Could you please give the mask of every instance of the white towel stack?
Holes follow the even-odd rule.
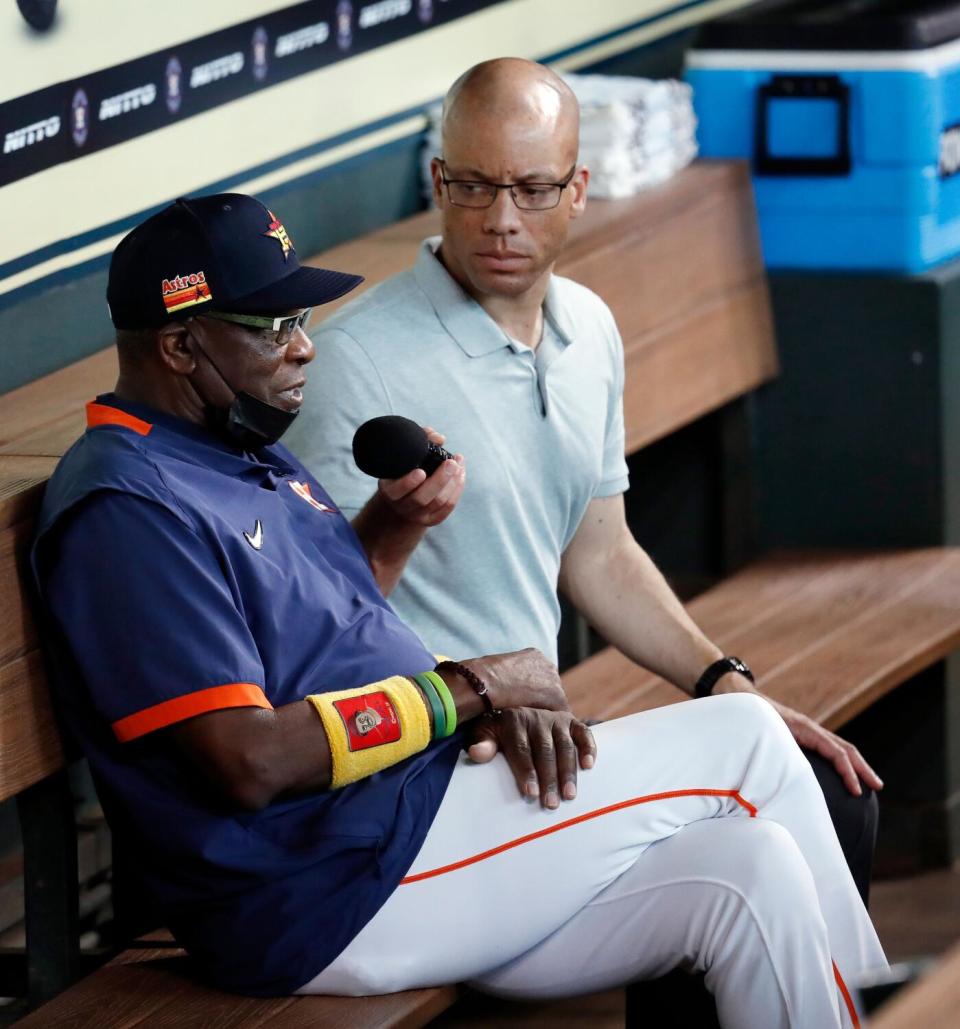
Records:
[[[650,80],[630,77],[568,74],[564,77],[578,98],[581,108],[580,159],[590,170],[589,196],[596,198],[617,198],[631,195],[662,182],[693,161],[697,154],[696,127],[691,86],[676,80]],[[441,153],[440,130],[441,104],[428,109],[429,128],[422,155],[422,171],[425,196],[430,197],[432,191],[429,167],[431,158]]]
[[[696,127],[691,86],[676,80],[659,80],[593,75],[566,75],[565,79],[576,94],[581,106],[580,161],[591,170],[589,195],[593,197],[614,198],[629,196],[666,180],[693,161],[697,154]]]

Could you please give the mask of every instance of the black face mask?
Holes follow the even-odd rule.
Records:
[[[217,408],[207,405],[206,413],[208,425],[216,432],[245,451],[253,450],[276,443],[296,418],[298,411],[287,411],[267,403],[241,390],[235,396],[228,409]]]
[[[255,450],[276,443],[293,422],[299,411],[286,411],[257,398],[244,391],[235,391],[206,351],[197,342],[197,347],[224,383],[235,394],[228,408],[217,407],[208,402],[201,391],[191,382],[204,404],[204,411],[207,425],[215,434],[246,451]]]

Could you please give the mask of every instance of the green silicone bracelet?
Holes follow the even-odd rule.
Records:
[[[444,707],[440,697],[435,687],[425,674],[416,674],[411,677],[420,687],[426,697],[433,715],[433,739],[445,738],[447,721]]]
[[[423,673],[434,686],[442,702],[446,716],[446,727],[445,736],[451,736],[457,727],[457,711],[450,691],[445,682],[440,675],[432,671]]]

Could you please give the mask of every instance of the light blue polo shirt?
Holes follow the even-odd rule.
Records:
[[[377,415],[400,414],[447,434],[447,449],[465,454],[468,483],[458,507],[444,523],[428,530],[389,601],[432,650],[466,657],[536,646],[555,661],[560,612],[556,591],[561,555],[572,539],[591,499],[622,493],[628,486],[622,409],[623,347],[611,312],[595,294],[573,281],[553,276],[544,305],[544,339],[535,351],[513,340],[453,280],[434,254],[440,238],[424,241],[414,268],[382,283],[336,313],[314,336],[318,355],[310,367],[304,407],[284,441],[321,480],[344,513],[354,515],[376,489],[376,481],[357,470],[350,450],[357,426]]]

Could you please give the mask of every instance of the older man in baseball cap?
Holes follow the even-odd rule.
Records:
[[[224,194],[194,199],[181,199],[144,222],[121,241],[112,258],[107,294],[111,317],[118,331],[121,359],[120,394],[145,363],[130,358],[147,357],[142,341],[164,325],[170,326],[197,367],[174,380],[178,395],[164,398],[175,405],[174,413],[191,419],[199,412],[245,447],[275,443],[297,413],[303,377],[301,368],[314,355],[302,332],[312,307],[339,298],[363,281],[360,276],[301,266],[292,242],[282,223],[258,201],[239,194]],[[258,338],[271,344],[259,352],[271,354],[275,373],[261,384],[271,395],[257,398],[232,378],[245,375],[259,377],[245,342]],[[227,391],[234,394],[226,409],[221,399]],[[146,388],[156,386],[156,376],[149,375]]]
[[[470,979],[487,989],[524,996],[561,995],[654,975],[679,964],[705,971],[725,1026],[850,1026],[855,1019],[843,979],[885,959],[846,866],[813,774],[775,711],[755,696],[724,696],[609,722],[592,732],[569,713],[556,669],[536,650],[459,660],[434,656],[383,599],[422,533],[452,512],[464,484],[461,459],[384,483],[351,527],[318,482],[277,440],[298,409],[313,346],[302,330],[309,308],[352,289],[358,277],[302,267],[282,222],[252,197],[223,195],[177,202],[133,231],[114,252],[108,292],[121,361],[117,388],[88,404],[88,428],[49,480],[33,554],[34,575],[46,610],[57,710],[88,756],[110,824],[126,841],[145,889],[206,978],[222,987],[251,994],[374,993]],[[723,746],[697,746],[707,722]]]

